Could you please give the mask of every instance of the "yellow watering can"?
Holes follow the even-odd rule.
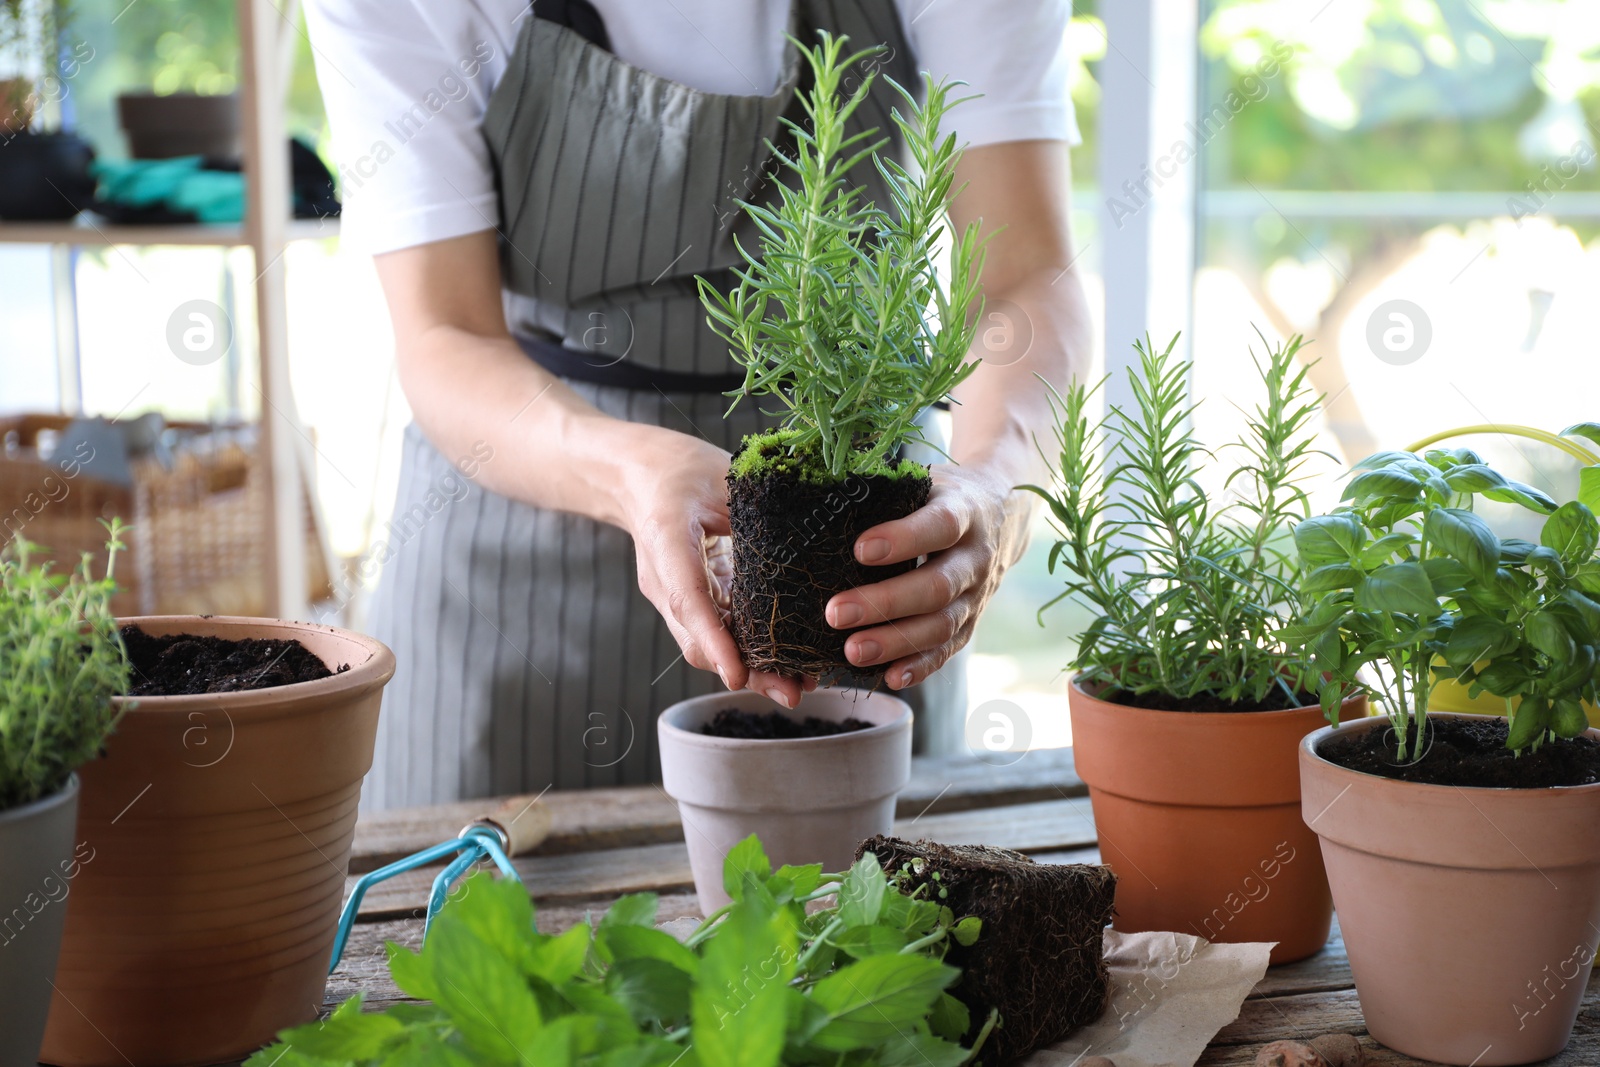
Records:
[[[1436,433],[1411,445],[1406,451],[1418,452],[1447,438],[1477,434],[1492,434],[1522,437],[1552,446],[1570,455],[1586,468],[1583,474],[1585,489],[1600,472],[1600,458],[1569,438],[1542,430],[1517,425],[1481,424]],[[1469,695],[1469,687],[1450,678],[1440,678],[1435,683],[1431,693],[1429,707],[1433,711],[1494,715],[1503,715],[1507,712],[1504,699],[1485,692],[1474,698]],[[1600,726],[1600,708],[1586,702],[1584,706],[1591,726]],[[1520,697],[1512,700],[1513,711],[1520,702]]]

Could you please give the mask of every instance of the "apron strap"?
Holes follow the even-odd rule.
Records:
[[[560,377],[591,384],[647,391],[653,389],[665,394],[724,394],[743,388],[746,376],[743,371],[718,374],[704,374],[681,372],[646,366],[624,359],[569,348],[550,338],[518,334],[515,338],[526,354],[547,371]]]

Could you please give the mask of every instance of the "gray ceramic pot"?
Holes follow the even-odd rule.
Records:
[[[37,1063],[51,998],[71,882],[83,860],[74,853],[79,790],[76,774],[60,792],[31,804],[0,812],[0,1067],[33,1067]]]
[[[850,716],[873,724],[872,728],[826,737],[778,740],[747,740],[707,736],[699,730],[725,708],[762,712],[784,710],[767,698],[747,691],[692,698],[669,707],[657,721],[665,791],[678,803],[701,909],[707,914],[728,902],[722,879],[724,858],[731,847],[752,833],[758,834],[773,865],[822,863],[825,871],[844,871],[852,861],[857,844],[869,836],[891,832],[897,796],[910,780],[913,715],[907,703],[887,693],[848,689],[819,689],[804,695],[791,717],[813,716],[838,722]]]

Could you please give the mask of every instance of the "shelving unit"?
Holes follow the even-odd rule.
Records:
[[[149,246],[248,247],[253,254],[258,388],[262,403],[259,439],[267,485],[269,523],[263,541],[268,614],[282,618],[308,618],[304,501],[315,498],[302,490],[313,467],[311,442],[298,418],[288,375],[287,312],[284,253],[290,241],[337,236],[337,220],[293,220],[283,108],[299,0],[281,11],[268,0],[236,0],[241,59],[242,168],[246,182],[246,214],[242,223],[141,226],[114,225],[87,212],[68,222],[0,223],[0,243],[51,245],[58,361],[64,408],[71,409],[78,395],[77,309],[73,281],[72,249],[84,246]],[[313,514],[319,534],[324,524]]]

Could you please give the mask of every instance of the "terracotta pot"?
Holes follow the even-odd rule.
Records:
[[[1195,934],[1215,942],[1277,942],[1270,956],[1273,965],[1303,959],[1322,949],[1330,932],[1332,905],[1315,834],[1302,822],[1296,750],[1301,738],[1326,723],[1319,707],[1267,712],[1196,713],[1149,710],[1102,701],[1074,681],[1069,696],[1076,769],[1089,788],[1102,858],[1118,875],[1115,928],[1126,932],[1173,931]],[[1346,701],[1341,714],[1347,719],[1366,715],[1364,697]]]
[[[690,699],[669,707],[657,720],[664,789],[678,803],[700,905],[705,915],[729,902],[723,887],[724,858],[733,845],[753,833],[758,835],[773,865],[822,863],[825,871],[847,870],[861,840],[892,831],[896,797],[909,781],[913,715],[905,701],[881,691],[818,689],[804,695],[792,717],[814,716],[836,722],[851,716],[875,725],[868,729],[826,737],[785,740],[750,740],[712,737],[699,732],[724,707],[756,712],[783,711],[774,701],[747,691],[714,694]]]
[[[81,866],[74,854],[75,829],[80,784],[74,775],[60,791],[32,803],[0,812],[0,1067],[32,1067],[37,1063],[61,941],[67,898]]]
[[[1336,732],[1327,727],[1303,739],[1300,751],[1304,818],[1321,838],[1321,847],[1367,1029],[1374,1039],[1408,1056],[1446,1064],[1489,1066],[1535,1062],[1559,1053],[1568,1043],[1600,936],[1600,785],[1535,789],[1467,788],[1401,782],[1342,768],[1318,756],[1316,748]],[[1388,728],[1387,719],[1341,725],[1339,733]]]
[[[43,1057],[50,1064],[158,1067],[241,1059],[285,1027],[314,1019],[320,1008],[363,778],[371,764],[381,691],[395,669],[393,655],[383,644],[358,634],[312,624],[232,617],[162,616],[126,620],[155,635],[179,633],[276,640],[297,639],[339,674],[315,681],[239,693],[147,698],[131,701],[102,758],[82,768],[79,837],[94,852],[73,886]]]

